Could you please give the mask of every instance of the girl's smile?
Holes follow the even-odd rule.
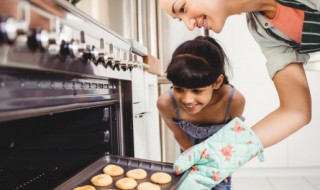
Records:
[[[200,104],[183,104],[185,109],[185,111],[189,112],[187,113],[192,113],[196,112],[199,107],[200,109]]]
[[[203,107],[207,105],[210,101],[212,96],[213,88],[211,85],[206,87],[200,88],[194,88],[192,89],[175,86],[174,87],[174,94],[175,98],[182,109],[189,114],[195,114],[202,110]]]

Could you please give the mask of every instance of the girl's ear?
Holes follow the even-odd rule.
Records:
[[[224,78],[225,77],[221,74],[220,74],[216,81],[213,85],[213,89],[216,89],[214,90],[221,88],[219,87],[223,84]]]

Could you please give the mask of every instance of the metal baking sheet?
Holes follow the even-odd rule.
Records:
[[[140,168],[146,170],[147,174],[147,178],[140,180],[136,180],[138,184],[148,181],[150,182],[150,178],[153,173],[158,172],[165,172],[172,176],[172,180],[169,184],[159,185],[162,190],[172,190],[177,189],[185,178],[187,174],[187,172],[182,175],[177,176],[173,172],[173,164],[169,163],[162,162],[158,162],[147,160],[128,157],[116,156],[109,155],[101,158],[74,176],[57,187],[55,190],[72,190],[73,188],[85,185],[92,185],[90,179],[94,176],[103,173],[103,168],[109,164],[114,164],[122,167],[125,171],[123,175],[117,177],[113,177],[113,184],[106,187],[94,187],[98,190],[115,190],[119,189],[115,187],[115,182],[121,178],[125,177],[126,172],[132,169]]]

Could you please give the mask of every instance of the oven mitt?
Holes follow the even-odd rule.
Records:
[[[235,118],[211,137],[204,141],[194,146],[182,153],[179,158],[175,161],[174,166],[175,173],[178,175],[189,169],[191,169],[188,175],[179,187],[179,190],[209,190],[218,184],[233,173],[237,169],[253,158],[258,155],[259,160],[263,162],[263,147],[259,139],[253,131],[244,123],[239,118]]]

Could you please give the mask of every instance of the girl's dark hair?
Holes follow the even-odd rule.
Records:
[[[182,87],[189,88],[199,88],[211,85],[216,82],[217,78],[221,73],[224,77],[224,84],[229,84],[228,78],[225,73],[225,66],[229,66],[228,60],[221,46],[212,38],[208,36],[197,36],[194,40],[190,40],[183,43],[175,50],[172,56],[171,61],[168,66],[166,73],[167,73],[167,79],[171,81],[175,85]]]

